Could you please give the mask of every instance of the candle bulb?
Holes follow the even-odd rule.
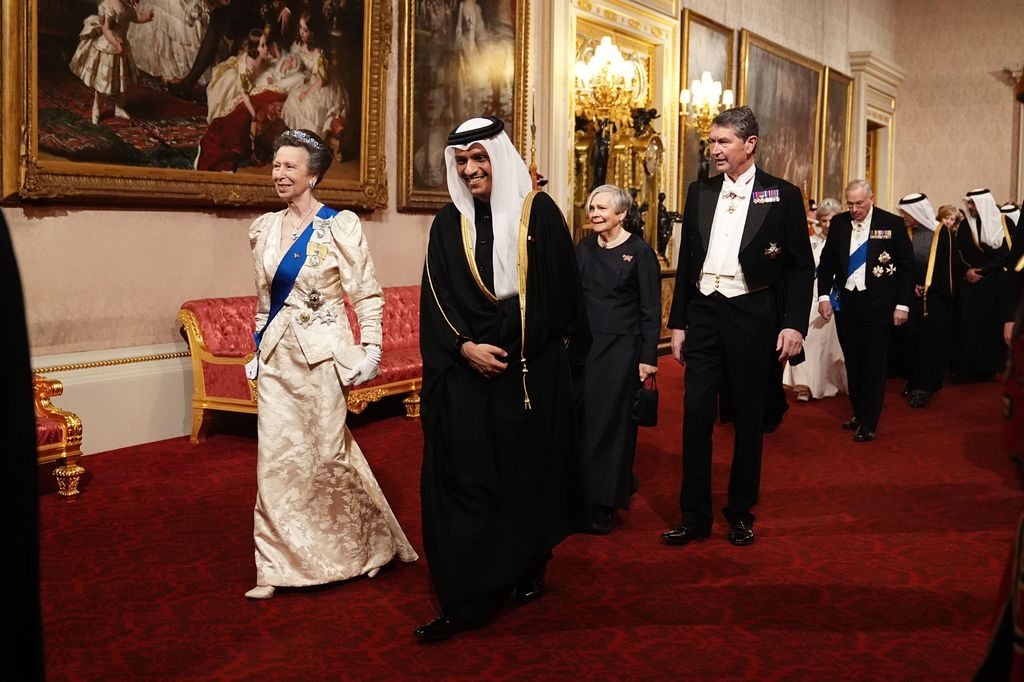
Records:
[[[733,92],[731,89],[726,89],[722,95],[722,103],[725,108],[730,108],[734,105]]]

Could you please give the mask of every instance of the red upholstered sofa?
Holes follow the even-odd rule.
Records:
[[[81,476],[86,470],[76,462],[82,454],[82,423],[78,415],[53,406],[50,398],[63,394],[63,385],[59,380],[46,378],[38,374],[33,374],[34,407],[36,420],[37,458],[40,465],[59,461],[59,466],[53,471],[58,485],[58,494],[65,496],[79,495],[78,484]]]
[[[199,299],[183,302],[177,317],[182,324],[191,352],[194,383],[191,443],[204,441],[212,411],[218,410],[251,413],[257,412],[257,383],[246,378],[244,368],[255,352],[253,339],[256,296]],[[348,408],[353,413],[361,413],[369,404],[389,395],[408,394],[404,400],[407,416],[418,417],[422,367],[419,351],[419,285],[384,288],[386,302],[383,317],[383,358],[379,375],[375,380],[351,390],[347,398]],[[358,343],[360,335],[354,312],[346,301],[346,312]]]

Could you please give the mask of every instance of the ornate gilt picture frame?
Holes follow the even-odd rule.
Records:
[[[683,31],[682,54],[680,65],[681,89],[689,88],[691,81],[698,79],[704,71],[709,71],[714,79],[720,81],[723,89],[733,89],[735,74],[734,60],[735,44],[734,30],[688,9],[684,9],[682,17]],[[697,179],[699,170],[700,138],[696,129],[687,127],[681,133],[679,160],[679,188],[678,195],[680,203],[685,199],[687,186]]]
[[[398,211],[435,211],[449,201],[443,153],[449,131],[463,120],[476,116],[489,115],[504,119],[509,136],[522,155],[526,148],[528,73],[526,58],[529,44],[530,0],[401,0],[400,79],[398,198]]]
[[[150,11],[144,2],[123,24],[119,41],[140,65],[147,54],[181,56],[179,72],[156,74],[139,70],[137,78],[112,87],[97,80],[87,86],[85,50],[94,55],[111,51],[83,43],[107,41],[107,33],[96,16],[108,5],[127,8],[130,3],[84,3],[73,0],[11,0],[3,3],[0,27],[3,36],[2,95],[0,198],[6,203],[41,201],[108,204],[270,206],[278,202],[270,182],[271,141],[289,120],[314,120],[337,158],[318,188],[318,198],[335,206],[366,210],[387,205],[384,147],[386,70],[391,40],[391,4],[385,0],[364,0],[362,5],[331,0],[310,5],[316,13],[302,20],[307,35],[299,43],[299,17],[291,17],[291,36],[287,38],[276,2],[195,3],[193,14],[183,17],[154,16],[150,21],[178,21],[194,32],[192,45],[173,44],[159,53],[140,32]],[[260,66],[250,74],[257,83],[248,91],[256,112],[236,121],[216,126],[214,101],[233,103],[208,87],[225,68],[248,57]],[[250,144],[213,170],[195,170],[205,152],[228,138],[212,136],[224,130]],[[200,64],[203,38],[216,30],[220,48],[202,77],[189,87],[180,87],[189,63]],[[224,45],[238,46],[227,37],[248,36],[234,54],[224,53]],[[257,102],[260,87],[277,94]],[[304,63],[289,45],[303,48]],[[242,66],[238,66],[237,81],[245,82]],[[293,103],[298,114],[285,115]]]
[[[845,186],[848,181],[852,109],[853,79],[828,67],[825,67],[824,77],[825,81],[821,129],[821,176],[818,187],[819,200],[829,196],[842,202]]]
[[[756,160],[759,167],[796,185],[803,192],[805,199],[816,196],[819,158],[820,104],[822,100],[823,65],[743,29],[741,33],[741,48],[738,103],[750,106],[757,117],[760,129]]]

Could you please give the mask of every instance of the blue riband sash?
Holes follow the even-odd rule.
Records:
[[[848,278],[853,276],[858,269],[866,264],[868,247],[868,240],[865,240],[850,256],[848,271]]]
[[[313,222],[312,219],[301,235],[293,242],[288,250],[283,256],[273,278],[271,288],[271,304],[267,321],[263,328],[254,334],[254,339],[258,349],[262,335],[283,307],[285,302],[293,287],[299,273],[306,260],[307,247],[313,233]],[[325,205],[317,212],[316,217],[325,220],[331,218],[339,212]]]

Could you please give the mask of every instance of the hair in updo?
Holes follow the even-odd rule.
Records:
[[[330,149],[318,135],[307,129],[287,130],[277,137],[273,146],[273,153],[275,157],[278,150],[283,147],[299,147],[305,149],[309,155],[308,168],[311,174],[315,174],[317,183],[321,180],[333,161],[333,155]]]

